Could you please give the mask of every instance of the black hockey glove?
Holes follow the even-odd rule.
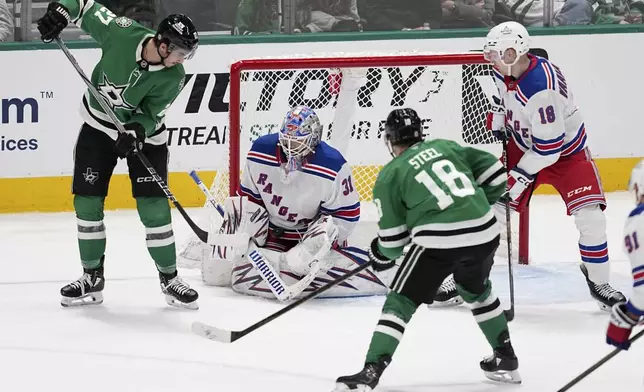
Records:
[[[46,12],[37,22],[37,27],[41,35],[42,42],[50,42],[59,36],[59,35],[69,23],[70,19],[69,9],[57,2],[50,2]]]
[[[395,260],[391,260],[382,254],[378,248],[378,236],[371,242],[370,248],[368,253],[370,261],[372,261],[372,268],[376,271],[384,271],[391,268],[395,267]]]
[[[487,114],[486,121],[486,128],[492,133],[493,137],[499,141],[508,140],[512,131],[508,124],[506,122],[506,110],[500,98],[493,96],[493,103],[491,106],[490,110]]]
[[[136,123],[130,123],[125,125],[125,129],[129,132],[119,134],[116,140],[115,148],[119,157],[124,158],[132,154],[135,150],[142,151],[146,135],[143,125]]]

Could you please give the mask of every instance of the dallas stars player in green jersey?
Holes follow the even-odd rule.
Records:
[[[423,142],[420,119],[413,109],[396,109],[389,114],[385,126],[385,141],[394,159],[380,171],[374,187],[373,196],[380,215],[378,236],[371,245],[369,254],[374,270],[385,270],[395,266],[395,260],[402,255],[404,246],[411,242],[411,246],[404,258],[392,283],[366,357],[364,370],[357,374],[338,378],[336,391],[360,390],[369,391],[376,386],[382,373],[388,365],[414,312],[422,304],[431,302],[439,286],[448,275],[453,273],[459,293],[471,306],[474,317],[493,350],[494,355],[481,361],[481,367],[488,378],[496,381],[519,383],[518,362],[511,345],[506,318],[488,279],[493,262],[493,256],[499,244],[500,229],[490,206],[498,200],[505,190],[506,176],[504,167],[492,154],[473,148],[463,147],[455,142],[439,139]]]
[[[182,89],[185,75],[183,61],[192,57],[198,45],[198,34],[192,22],[186,15],[171,15],[162,21],[157,31],[150,30],[125,17],[118,17],[105,7],[91,0],[62,0],[49,4],[46,14],[37,23],[44,42],[54,40],[71,20],[95,39],[102,50],[102,57],[93,69],[91,81],[128,132],[119,134],[115,126],[89,91],[82,97],[81,110],[84,121],[79,134],[74,153],[73,195],[77,221],[79,250],[84,272],[82,277],[61,289],[63,306],[101,303],[104,285],[103,268],[106,239],[103,208],[110,180],[119,157],[127,160],[133,195],[141,221],[146,229],[146,244],[159,272],[161,289],[170,305],[196,309],[198,294],[177,276],[175,243],[172,230],[170,208],[164,193],[134,153],[135,147],[145,155],[160,176],[167,182],[168,162],[167,134],[164,123],[165,113]]]

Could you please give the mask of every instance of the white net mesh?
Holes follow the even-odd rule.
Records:
[[[307,105],[315,110],[324,126],[324,139],[343,153],[352,168],[355,186],[363,202],[371,201],[373,184],[381,167],[391,159],[382,139],[385,118],[393,108],[411,107],[419,113],[425,135],[454,140],[460,143],[472,145],[500,155],[501,146],[485,128],[485,119],[494,86],[489,64],[466,64],[419,66],[392,66],[385,62],[378,64],[377,57],[372,66],[361,68],[350,68],[351,61],[339,59],[337,67],[321,68],[288,68],[241,72],[239,92],[240,104],[237,110],[231,103],[230,111],[239,110],[240,134],[239,145],[229,145],[230,149],[239,151],[240,168],[253,140],[262,135],[277,132],[287,111],[296,105]],[[375,235],[377,216],[371,210],[371,203],[363,203],[360,230],[351,238],[353,245],[364,246]],[[230,170],[227,166],[219,169],[210,191],[221,204],[228,195],[231,176]],[[199,240],[193,239],[182,249],[180,266],[189,267],[197,265],[201,255]],[[426,56],[435,60],[440,55]],[[293,59],[293,63],[304,60]]]

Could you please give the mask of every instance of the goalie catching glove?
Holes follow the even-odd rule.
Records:
[[[369,258],[372,263],[372,268],[377,272],[384,271],[394,267],[396,263],[395,260],[392,260],[383,255],[378,248],[378,236],[372,240],[368,254]]]
[[[314,264],[318,263],[321,272],[325,272],[334,266],[334,259],[326,257],[333,247],[337,246],[337,242],[339,234],[339,229],[330,216],[323,215],[316,221],[310,225],[302,238],[302,242],[287,252],[285,258],[288,268],[295,273],[301,275],[307,275],[311,270]]]

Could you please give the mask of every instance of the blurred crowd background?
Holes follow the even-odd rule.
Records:
[[[117,14],[130,17],[147,26],[154,27],[167,14],[180,12],[189,15],[195,22],[202,35],[301,34],[332,32],[393,31],[487,28],[508,20],[514,20],[528,27],[546,26],[551,27],[575,25],[641,24],[644,10],[644,0],[102,0],[98,0]],[[0,42],[38,40],[35,22],[47,8],[48,1],[38,0],[0,0]],[[62,38],[71,39],[89,39],[79,28],[67,28]]]

